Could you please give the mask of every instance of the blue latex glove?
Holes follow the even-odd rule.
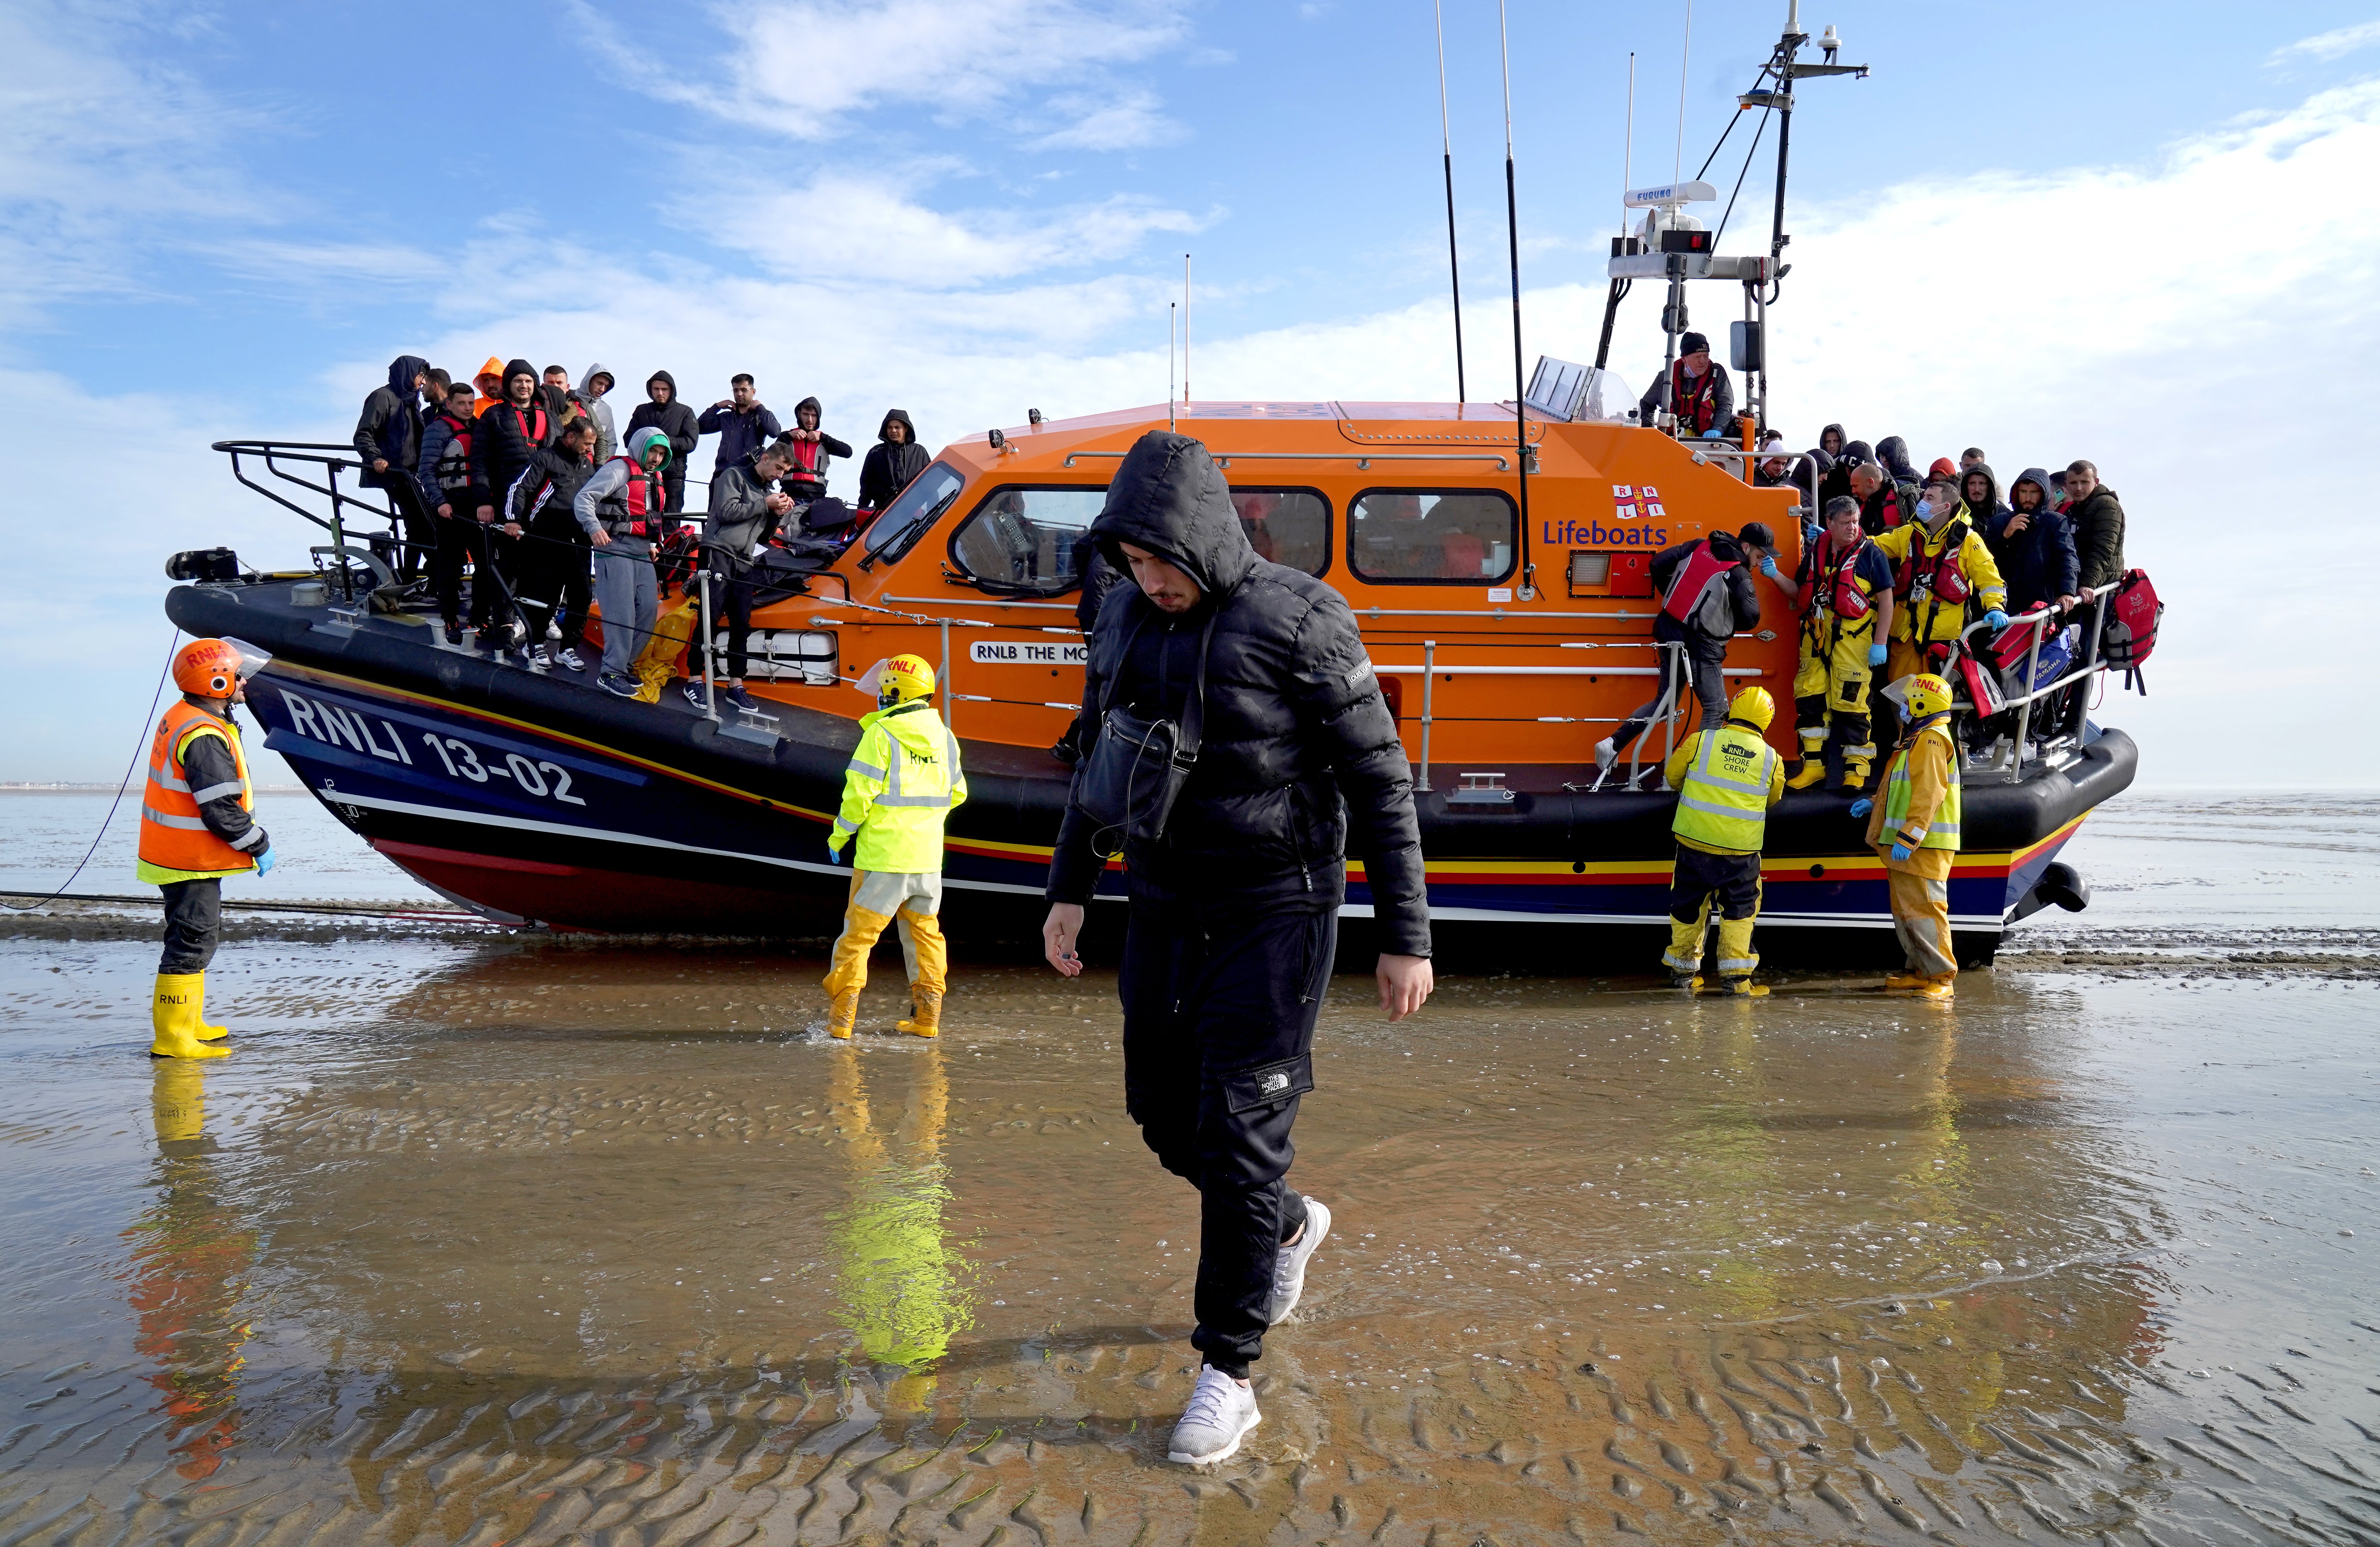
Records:
[[[1880,641],[1870,644],[1867,658],[1867,664],[1872,668],[1877,668],[1884,665],[1888,657],[1888,646]]]
[[[1996,630],[2004,629],[2008,626],[2010,621],[2008,614],[1998,610],[1992,610],[1986,613],[1984,620],[1987,625]]]
[[[1765,554],[1760,562],[1759,568],[1761,573],[1773,580],[1779,579],[1779,569],[1774,555]]]
[[[1854,801],[1850,808],[1850,814],[1855,817],[1864,817],[1873,808],[1873,800],[1864,797]]]
[[[1905,863],[1911,858],[1912,851],[1906,844],[1896,842],[1891,846],[1890,852],[1892,860],[1898,863]]]
[[[260,877],[269,873],[276,864],[274,851],[269,845],[258,857],[254,871]]]
[[[841,865],[844,862],[839,845],[831,842],[827,847],[827,852],[831,864]]]
[[[1814,523],[1805,523],[1803,528],[1803,532],[1805,547],[1815,545],[1823,534],[1823,527]]]

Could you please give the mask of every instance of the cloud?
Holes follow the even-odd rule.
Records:
[[[1017,116],[1017,104],[1041,88],[1059,88],[1076,124],[1045,138],[1052,148],[1109,149],[1155,142],[1151,136],[1170,132],[1147,92],[1128,88],[1105,97],[1087,85],[1108,68],[1146,59],[1185,37],[1188,26],[1178,0],[870,0],[847,5],[795,0],[719,7],[713,14],[730,39],[726,53],[692,69],[648,52],[638,32],[623,30],[582,1],[574,7],[579,30],[627,79],[648,94],[799,139],[822,141],[849,132],[856,116],[877,107],[923,104],[943,124]]]
[[[2301,61],[2327,62],[2380,43],[2380,18],[2333,30],[2302,39],[2276,50],[2265,62],[2268,68]]]
[[[1064,128],[1028,142],[1028,150],[1065,150],[1114,151],[1173,142],[1184,137],[1184,127],[1159,112],[1159,100],[1149,91],[1134,91],[1107,103],[1076,95],[1051,99],[1050,109],[1061,115],[1075,115],[1075,121]]]

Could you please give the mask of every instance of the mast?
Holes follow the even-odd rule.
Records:
[[[1535,598],[1534,566],[1528,548],[1531,519],[1528,486],[1528,457],[1517,224],[1517,202],[1511,107],[1508,34],[1504,0],[1499,0],[1500,42],[1502,63],[1506,139],[1506,172],[1514,373],[1515,458],[1518,471],[1520,579],[1519,600],[1527,601]]]

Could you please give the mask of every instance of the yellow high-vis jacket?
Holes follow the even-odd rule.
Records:
[[[1945,522],[1938,537],[1918,523],[1891,528],[1872,538],[1895,569],[1895,605],[1891,638],[1922,646],[1956,639],[1967,622],[1967,601],[1949,601],[1937,592],[1945,569],[1956,568],[1979,611],[2005,610],[2007,586],[1973,517],[1963,504]]]
[[[929,703],[920,699],[867,714],[860,719],[861,738],[846,769],[843,799],[829,843],[838,848],[857,834],[853,864],[859,870],[917,874],[941,872],[943,861],[944,824],[950,811],[967,798],[958,743]]]

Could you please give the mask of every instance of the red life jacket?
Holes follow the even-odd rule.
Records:
[[[1949,523],[1942,533],[1940,549],[1929,559],[1923,556],[1924,539],[1913,540],[1901,561],[1896,578],[1896,593],[1904,599],[1912,599],[1919,586],[1940,602],[1963,605],[1973,590],[1964,572],[1962,561],[1964,541],[1972,528],[1969,520],[1961,516]]]
[[[433,471],[441,489],[459,489],[468,488],[470,482],[470,475],[473,420],[456,418],[451,412],[443,412],[435,417],[447,422],[454,432],[448,447],[442,454]]]
[[[1736,562],[1720,560],[1713,553],[1708,538],[1696,542],[1679,564],[1662,605],[1663,612],[1680,623],[1691,623],[1707,589],[1714,585],[1724,586],[1727,572],[1737,567]]]
[[[1814,581],[1804,610],[1815,614],[1822,606],[1842,620],[1855,622],[1867,616],[1874,610],[1867,592],[1858,584],[1857,564],[1869,545],[1864,537],[1839,557],[1830,552],[1831,536],[1823,536],[1815,555]]]
[[[548,419],[546,412],[541,404],[533,400],[532,407],[525,410],[506,401],[499,405],[500,410],[512,413],[528,445],[532,449],[544,445],[547,438]],[[529,429],[533,415],[535,428],[533,431]]]
[[[666,491],[662,472],[646,470],[635,458],[624,455],[611,459],[626,465],[626,480],[622,490],[603,501],[603,515],[607,526],[623,529],[627,536],[657,536],[665,504]]]
[[[1690,385],[1682,361],[1672,365],[1671,405],[1682,430],[1698,436],[1712,427],[1716,415],[1716,388],[1719,369],[1715,362],[1698,380],[1699,385]]]

